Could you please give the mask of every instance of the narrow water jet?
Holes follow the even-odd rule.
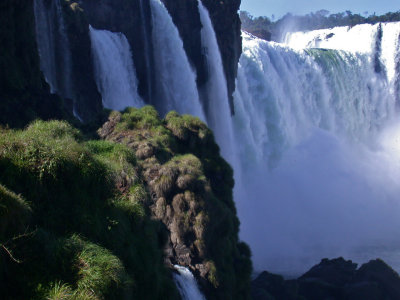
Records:
[[[190,270],[186,268],[181,266],[176,265],[173,267],[177,270],[178,274],[176,273],[173,274],[174,280],[176,284],[181,296],[183,300],[205,300],[205,298],[200,291],[198,287],[195,279],[193,275],[190,271]]]
[[[227,85],[220,52],[215,32],[208,12],[200,0],[198,2],[200,18],[202,26],[201,33],[201,37],[203,52],[206,58],[208,69],[208,79],[205,88],[205,92],[206,98],[204,102],[206,108],[205,110],[209,127],[213,130],[216,140],[220,146],[223,157],[229,161],[232,165],[236,165],[235,160],[236,156],[233,138],[233,133],[228,94]]]
[[[141,107],[145,104],[137,92],[138,85],[134,63],[132,57],[130,46],[127,39],[123,33],[115,33],[105,30],[97,30],[90,26],[90,35],[92,46],[92,50],[95,72],[95,78],[98,89],[102,96],[103,106],[110,109],[117,110],[122,110],[128,107]]]
[[[156,82],[158,94],[156,96],[157,99],[155,104],[159,112],[163,115],[172,110],[182,114],[190,114],[198,117],[204,121],[206,120],[204,114],[199,98],[196,82],[196,74],[189,62],[180,36],[178,30],[174,24],[172,19],[163,3],[159,0],[150,0],[152,15],[152,36],[156,75]]]

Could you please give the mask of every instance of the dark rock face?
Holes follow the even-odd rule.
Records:
[[[49,94],[49,88],[40,70],[38,53],[35,36],[35,23],[32,0],[3,0],[0,5],[0,120],[0,124],[6,124],[12,127],[23,127],[28,123],[36,118],[49,119],[69,118],[67,105],[57,96]]]
[[[76,111],[83,121],[91,121],[102,109],[101,96],[98,91],[94,79],[94,72],[91,51],[91,44],[89,36],[89,24],[85,14],[77,2],[64,2],[64,12],[66,28],[67,31],[72,59],[72,68],[75,99],[74,99]]]
[[[283,277],[279,275],[274,274],[264,271],[254,280],[252,282],[252,299],[285,299],[289,300],[293,299],[297,299],[298,289],[298,285],[296,281],[285,281]]]
[[[257,37],[261,39],[263,39],[267,41],[271,41],[272,39],[271,32],[268,31],[264,29],[258,29],[252,30],[244,29],[244,30]]]
[[[0,34],[1,41],[0,48],[1,53],[0,60],[1,69],[0,74],[0,91],[5,92],[11,89],[18,90],[24,88],[33,88],[38,89],[42,88],[42,77],[40,74],[38,53],[36,49],[35,34],[35,29],[33,11],[33,1],[1,1],[0,11],[1,21]]]
[[[381,260],[373,260],[363,265],[358,269],[356,264],[351,261],[347,261],[341,258],[331,260],[324,259],[317,265],[296,280],[284,280],[283,277],[265,272],[261,273],[252,283],[252,295],[255,300],[259,299],[294,300],[298,299],[313,300],[329,299],[336,300],[390,300],[400,299],[400,276]]]
[[[399,275],[392,269],[381,260],[377,259],[378,260],[373,260],[361,266],[359,270],[357,271],[353,281],[355,284],[359,283],[368,284],[369,286],[373,286],[377,285],[380,290],[386,299],[400,299],[400,282]]]
[[[357,268],[357,264],[347,261],[342,258],[338,258],[332,260],[324,259],[317,265],[313,267],[307,272],[298,279],[306,281],[308,280],[317,279],[333,285],[343,285],[351,280]]]

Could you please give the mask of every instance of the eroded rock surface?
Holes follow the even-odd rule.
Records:
[[[238,221],[232,197],[233,180],[232,168],[219,156],[219,149],[210,130],[199,119],[187,115],[181,116],[171,111],[164,120],[160,120],[154,108],[148,106],[141,109],[128,108],[123,114],[114,111],[108,120],[98,132],[101,137],[107,140],[124,144],[134,150],[140,169],[140,173],[148,189],[149,199],[147,204],[155,219],[162,221],[168,232],[168,241],[165,251],[168,264],[177,264],[189,267],[198,279],[208,299],[246,299],[249,275],[251,271],[250,254],[248,247],[238,240]]]

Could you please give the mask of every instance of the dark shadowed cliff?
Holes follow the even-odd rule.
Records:
[[[33,1],[6,0],[1,2],[0,7],[0,117],[0,123],[12,126],[23,126],[28,122],[38,117],[43,118],[58,118],[67,117],[68,105],[57,96],[49,94],[49,89],[40,70],[38,53],[36,45],[35,32],[35,22],[33,8]]]
[[[357,264],[343,258],[331,259],[324,259],[317,265],[313,267],[298,279],[286,280],[281,276],[266,272],[262,272],[252,283],[252,299],[257,300],[318,300],[322,299],[343,300],[391,300],[400,299],[400,276],[390,267],[380,259],[372,260],[362,265],[357,270]]]
[[[7,299],[40,299],[48,297],[69,297],[73,299],[175,299],[179,297],[172,280],[173,264],[187,266],[195,275],[208,299],[249,299],[251,265],[249,248],[238,239],[239,223],[232,197],[233,179],[232,169],[221,157],[212,133],[199,119],[170,112],[165,119],[160,119],[154,108],[129,109],[124,113],[113,112],[97,135],[95,131],[102,123],[103,108],[94,77],[89,26],[124,33],[130,44],[139,82],[139,93],[149,104],[154,104],[154,63],[151,39],[151,13],[148,1],[104,0],[60,1],[61,9],[51,0],[43,0],[42,16],[49,26],[56,67],[56,90],[52,92],[41,70],[35,27],[34,1],[5,1],[0,4],[0,224],[0,287]],[[233,93],[241,46],[240,23],[237,12],[241,1],[205,2],[213,22],[221,50],[229,95]],[[201,24],[196,1],[166,1],[166,5],[178,29],[191,64],[197,71],[199,88],[206,83],[208,74],[200,36]],[[72,70],[67,70],[62,61],[68,51]],[[66,93],[65,77],[71,71],[70,89]],[[80,116],[85,125],[74,119],[73,113]],[[62,121],[33,121],[37,119]],[[82,133],[72,126],[83,128]]]

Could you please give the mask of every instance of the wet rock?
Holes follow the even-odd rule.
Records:
[[[400,276],[384,262],[379,259],[373,260],[363,265],[358,269],[356,264],[349,260],[347,261],[342,258],[332,259],[324,259],[317,265],[313,267],[307,272],[296,280],[284,280],[282,276],[276,275],[266,272],[262,272],[252,283],[252,293],[253,299],[258,300],[264,299],[289,300],[303,299],[306,300],[319,300],[323,299],[338,300],[391,300],[400,299]]]

